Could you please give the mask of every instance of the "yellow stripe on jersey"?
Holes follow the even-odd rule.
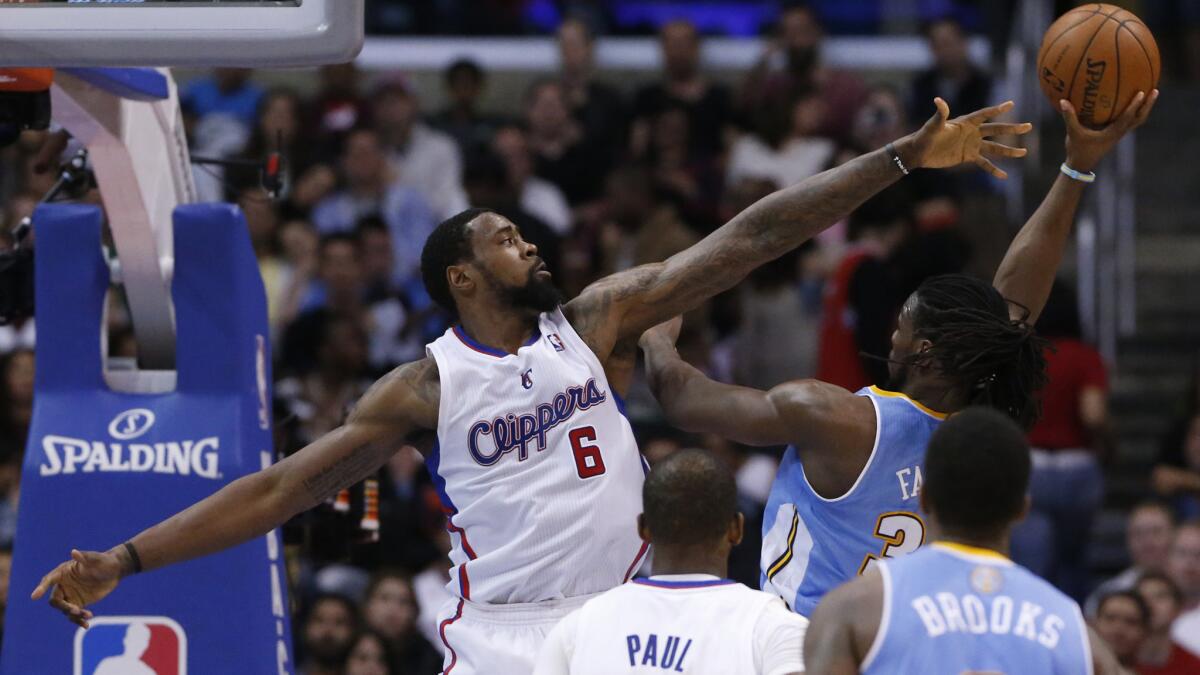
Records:
[[[955,542],[943,541],[939,541],[933,542],[932,546],[943,548],[962,553],[977,556],[996,559],[1008,562],[1010,562],[1007,557],[996,551]]]
[[[798,511],[794,510],[793,517],[787,540],[787,546],[785,552],[769,567],[767,575],[768,580],[772,579],[791,561],[793,554],[793,548],[799,524]]]
[[[917,401],[900,392],[895,392],[884,390],[875,385],[871,385],[870,390],[877,395],[885,397],[896,398],[902,398],[910,403],[919,410],[937,419],[942,420],[946,419],[949,414],[936,411],[929,408]]]

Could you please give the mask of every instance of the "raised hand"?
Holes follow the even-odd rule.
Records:
[[[1066,142],[1068,166],[1078,171],[1090,172],[1127,132],[1142,125],[1148,117],[1159,95],[1159,91],[1155,89],[1147,96],[1145,92],[1138,92],[1124,111],[1111,123],[1100,129],[1093,129],[1083,126],[1079,121],[1073,105],[1067,100],[1060,100],[1060,108],[1067,126],[1067,138]]]
[[[1010,101],[976,111],[954,119],[949,119],[950,113],[948,104],[939,97],[934,100],[937,111],[911,138],[914,156],[910,161],[913,167],[930,168],[946,168],[968,163],[973,163],[999,179],[1007,178],[1007,173],[993,164],[990,158],[1017,158],[1025,156],[1027,149],[1010,146],[986,139],[993,136],[1026,134],[1034,128],[1031,123],[1000,123],[988,121],[1011,110],[1014,104]]]
[[[680,332],[682,321],[682,316],[677,316],[645,331],[639,339],[639,346],[645,349],[655,346],[666,346],[673,347],[677,342]]]
[[[117,553],[84,552],[71,550],[71,560],[61,564],[43,578],[30,597],[34,600],[39,600],[49,591],[49,604],[60,611],[74,624],[86,628],[94,613],[84,608],[105,597],[114,590],[123,575],[124,563]]]

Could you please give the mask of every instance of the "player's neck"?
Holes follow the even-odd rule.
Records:
[[[691,548],[681,549],[674,547],[655,545],[653,550],[652,571],[652,576],[667,575],[696,574],[704,574],[724,578],[728,576],[728,552],[708,551],[700,553]]]
[[[514,310],[508,307],[499,308],[487,307],[459,308],[462,328],[470,338],[486,346],[504,351],[510,354],[515,354],[521,346],[526,344],[537,326],[538,316],[529,312]]]
[[[1000,536],[976,536],[952,534],[943,531],[937,534],[936,541],[962,545],[974,548],[983,549],[996,552],[1010,558],[1010,539],[1007,533]]]
[[[968,400],[954,387],[939,379],[915,379],[903,386],[902,393],[929,409],[947,414],[959,411],[967,406]]]

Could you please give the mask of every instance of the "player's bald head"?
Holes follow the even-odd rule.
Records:
[[[737,497],[736,484],[731,469],[710,453],[696,448],[676,452],[655,466],[648,476],[643,488],[643,521],[655,544],[686,546],[719,540],[727,534],[731,523],[737,516]]]

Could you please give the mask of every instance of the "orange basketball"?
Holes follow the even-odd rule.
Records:
[[[1093,128],[1103,127],[1123,112],[1138,91],[1150,92],[1157,85],[1161,71],[1159,51],[1155,39],[1144,23],[1131,12],[1109,4],[1093,3],[1066,12],[1047,29],[1038,57],[1038,74],[1041,88],[1056,111],[1060,99],[1066,99],[1073,104],[1082,123]]]

